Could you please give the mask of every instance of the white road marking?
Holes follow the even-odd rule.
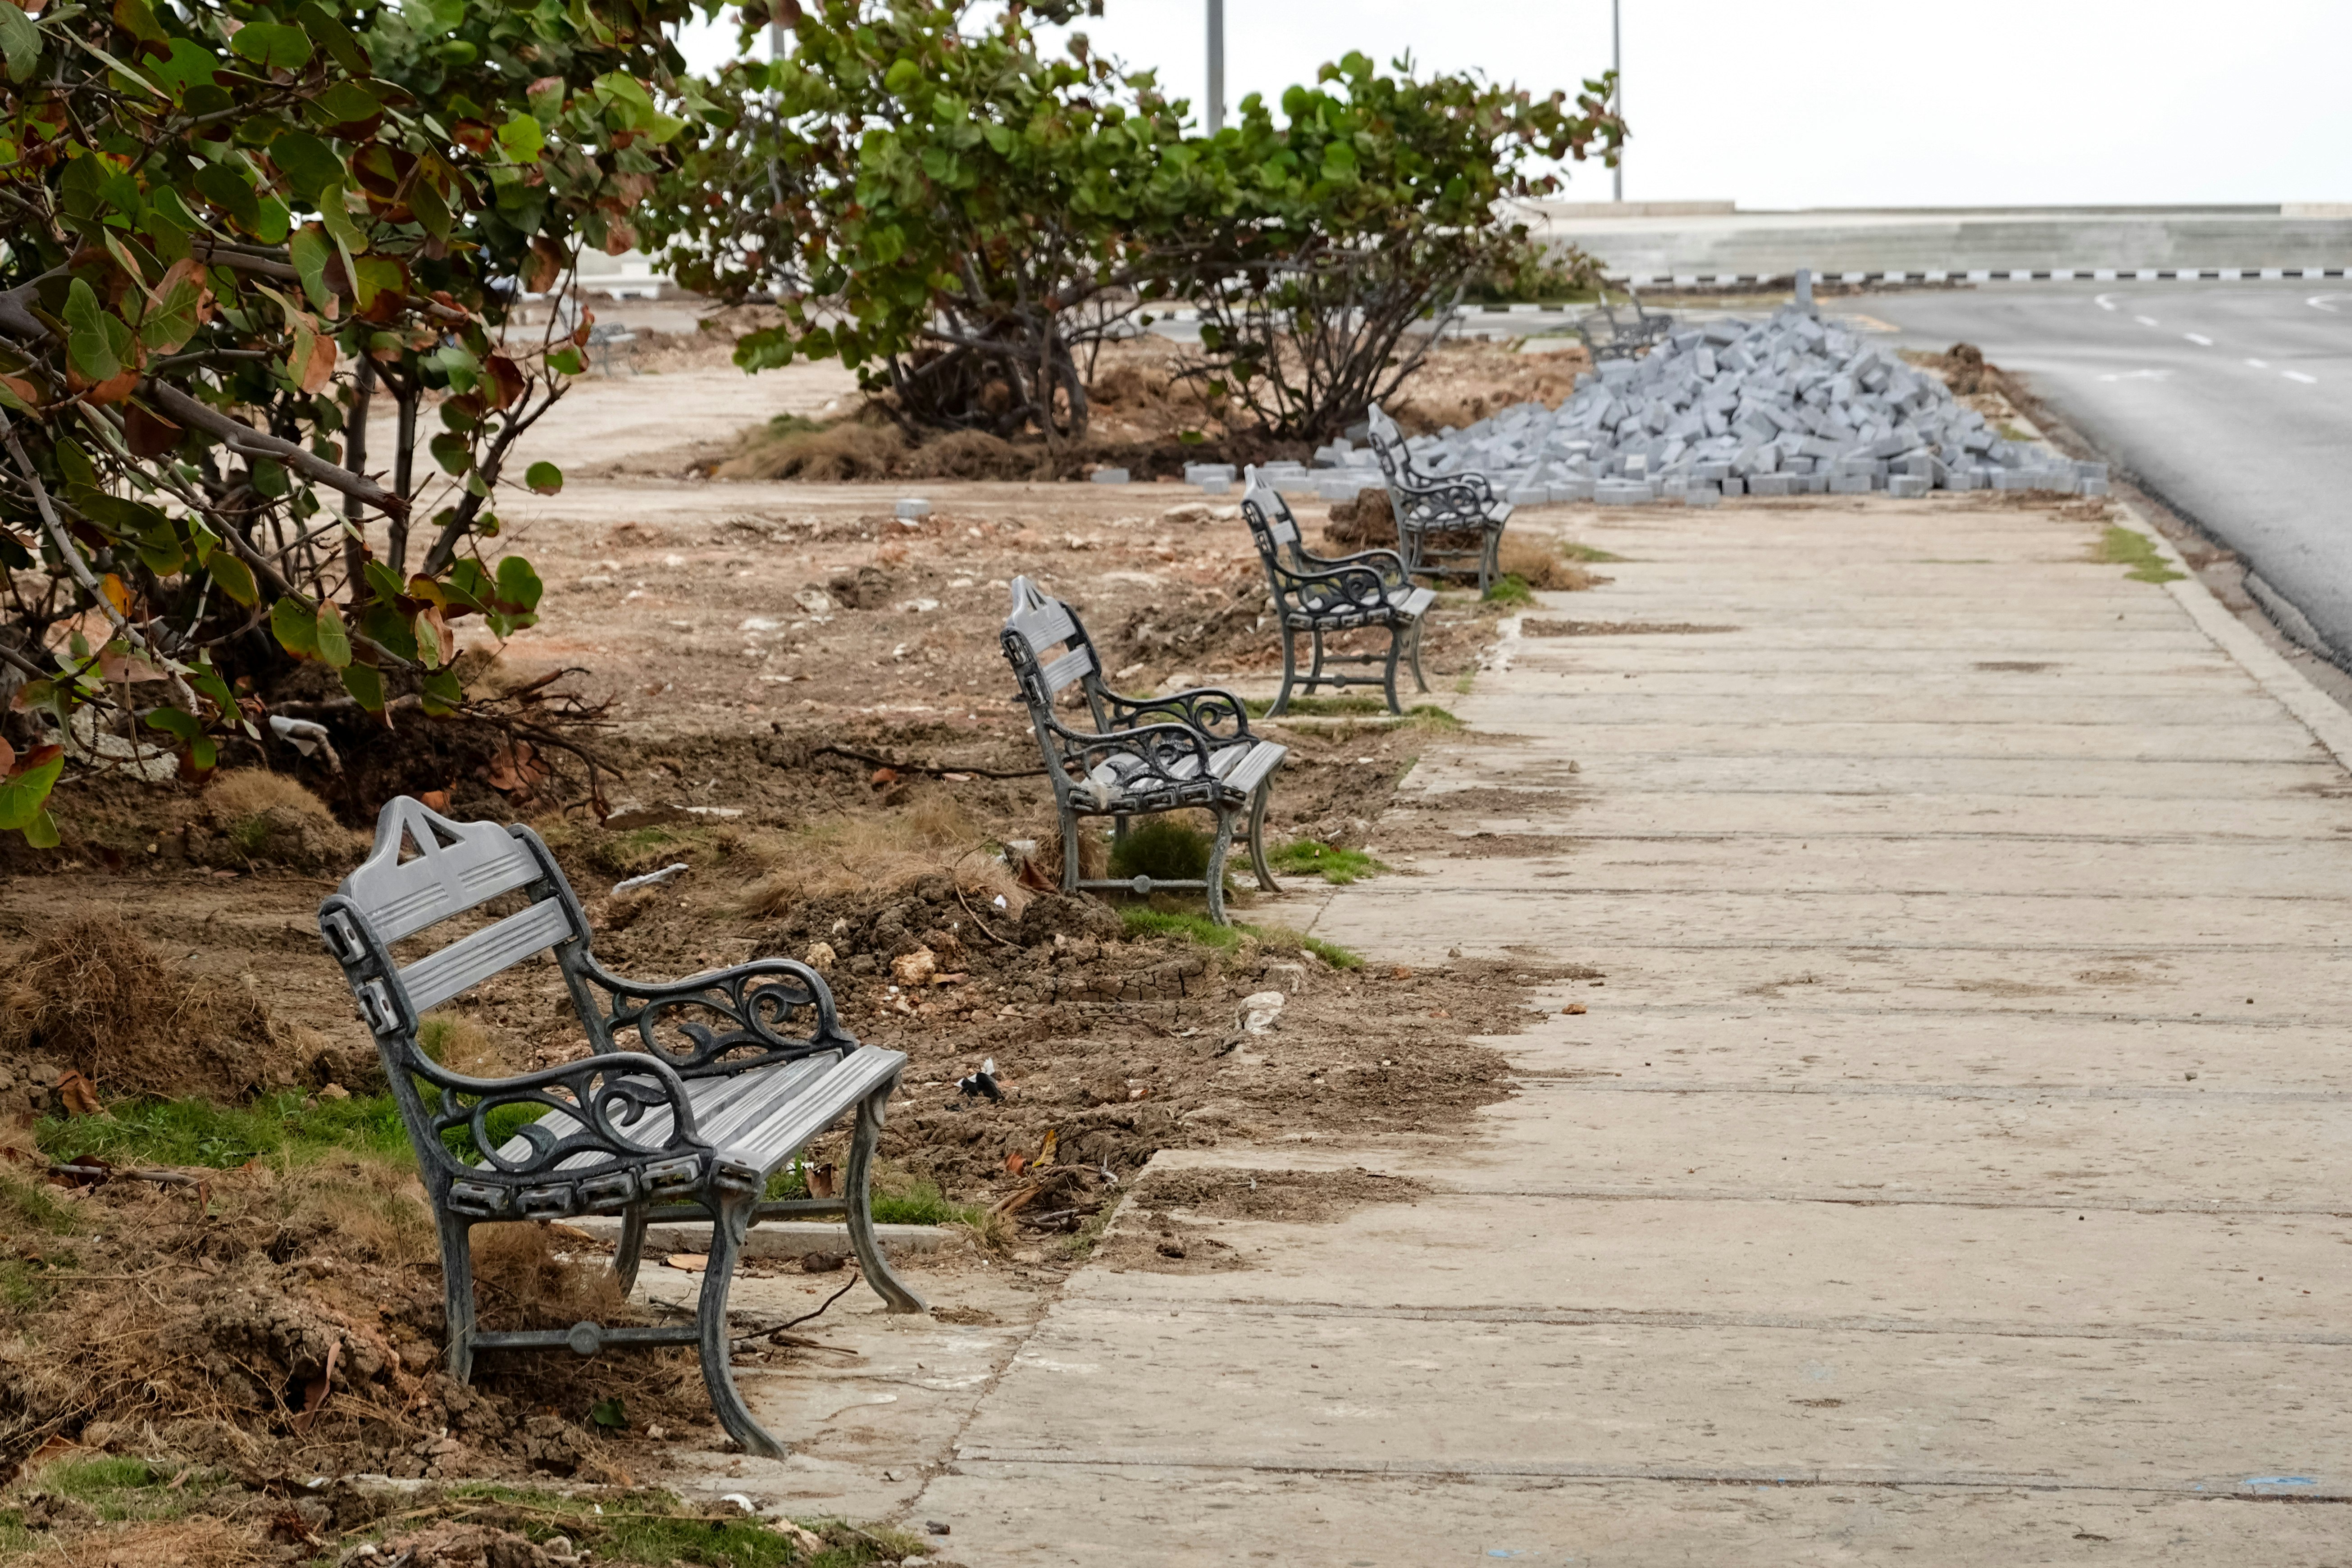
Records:
[[[2243,362],[2248,365],[2254,368],[2263,369],[2269,368],[2267,362],[2253,358],[2248,358]]]
[[[2329,313],[2339,313],[2335,305],[2329,302],[2343,298],[2341,294],[2330,293],[2325,293],[2308,298],[2306,301],[2307,306]]]
[[[2155,319],[2143,315],[2136,315],[2134,319],[2137,323],[2150,327],[2156,327],[2161,324]]]
[[[2302,373],[2292,371],[2283,371],[2282,375],[2285,378],[2305,384],[2316,384],[2317,378]]]
[[[2201,346],[2212,346],[2213,340],[2201,334],[2191,332],[2182,334],[2186,340]]]
[[[2169,369],[2144,369],[2132,372],[2102,374],[2097,378],[2104,382],[2112,383],[2126,381],[2163,381],[2168,379],[2172,373]]]
[[[2106,294],[2102,294],[2095,297],[2095,301],[2102,310],[2112,311],[2118,308],[2114,296]]]

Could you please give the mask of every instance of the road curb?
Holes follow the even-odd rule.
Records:
[[[2168,541],[2129,503],[2117,503],[2122,525],[2147,539],[2168,566],[2183,575],[2162,585],[2190,616],[2200,629],[2295,718],[2342,765],[2352,769],[2352,715],[2307,679],[2221,604]]]

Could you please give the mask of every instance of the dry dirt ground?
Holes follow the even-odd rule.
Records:
[[[1497,1054],[1469,1040],[1522,1027],[1533,989],[1563,974],[1542,955],[1412,970],[1301,941],[1321,879],[1287,872],[1284,894],[1238,894],[1239,942],[1202,942],[1177,899],[1118,914],[1024,885],[999,847],[1053,836],[1039,758],[996,640],[1012,578],[1026,574],[1080,609],[1120,688],[1145,692],[1213,682],[1270,696],[1278,662],[1255,554],[1235,511],[1176,484],[931,482],[919,523],[891,515],[907,485],[725,482],[701,477],[746,425],[787,413],[824,418],[852,390],[835,367],[742,378],[706,342],[646,334],[636,375],[590,379],[521,454],[565,468],[563,492],[508,508],[504,544],[530,557],[548,585],[542,622],[501,646],[467,635],[469,679],[529,720],[568,692],[599,721],[558,731],[576,750],[396,714],[390,740],[318,692],[346,765],[246,747],[204,790],[98,779],[60,797],[67,845],[0,882],[0,1547],[44,1546],[68,1561],[294,1562],[386,1529],[382,1500],[310,1496],[296,1478],[358,1472],[625,1486],[717,1447],[697,1374],[684,1355],[505,1361],[461,1389],[437,1372],[439,1264],[397,1130],[354,1121],[348,1152],[245,1155],[236,1132],[175,1157],[177,1185],[51,1170],[55,1153],[144,1099],[184,1097],[288,1126],[382,1102],[382,1069],[312,926],[316,903],[362,852],[374,805],[396,789],[429,794],[456,816],[530,819],[556,848],[599,931],[599,955],[622,971],[670,975],[772,952],[826,966],[851,1029],[913,1058],[884,1145],[889,1190],[962,1221],[964,1241],[920,1265],[929,1278],[982,1277],[1031,1302],[1081,1261],[1112,1205],[1157,1149],[1455,1124],[1507,1092]],[[1268,836],[1365,850],[1404,876],[1418,854],[1480,851],[1439,829],[1375,830],[1399,778],[1449,733],[1442,704],[1474,676],[1507,608],[1448,593],[1426,638],[1433,710],[1400,723],[1348,710],[1262,723],[1289,747]],[[481,1254],[486,1316],[514,1326],[642,1317],[598,1282],[594,1243],[559,1228],[519,1228]],[[469,1071],[509,1072],[581,1052],[551,972],[526,966],[447,1010],[444,1048]],[[42,1475],[111,1454],[206,1479],[203,1540],[41,1487]],[[1112,1247],[1111,1266],[1190,1270],[1238,1266],[1164,1211],[1223,1202],[1331,1211],[1399,1194],[1276,1184],[1263,1196],[1143,1190],[1154,1240]],[[1253,1051],[1240,999],[1285,993],[1282,1053]],[[1579,516],[1528,511],[1514,531],[1554,564]],[[614,894],[615,880],[677,862],[688,872],[656,890]],[[1001,1099],[959,1093],[957,1080],[992,1058]],[[1475,377],[1480,349],[1449,362],[1448,398]],[[469,1537],[447,1561],[499,1560]],[[787,1349],[746,1352],[797,1376]]]

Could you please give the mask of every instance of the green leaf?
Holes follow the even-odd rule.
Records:
[[[38,27],[29,16],[6,0],[0,0],[0,55],[5,55],[7,76],[11,82],[20,84],[29,80],[37,68],[43,45]]]
[[[534,610],[543,591],[543,584],[525,557],[509,555],[500,560],[497,572],[499,599],[525,612]]]
[[[346,175],[345,165],[321,138],[296,129],[279,135],[268,147],[269,157],[286,179],[289,190],[303,205],[315,207],[318,195],[329,184],[340,184]]]
[[[372,66],[368,56],[356,41],[351,25],[332,16],[315,0],[307,0],[294,10],[294,17],[316,47],[327,52],[347,71],[357,78],[371,75]]]
[[[315,619],[315,638],[319,658],[331,668],[342,669],[352,663],[352,649],[347,630],[339,608],[331,600],[320,602]]]
[[[561,469],[553,463],[542,460],[531,463],[526,470],[525,485],[535,493],[551,495],[560,492],[564,481]]]
[[[340,675],[345,689],[366,711],[382,713],[386,706],[383,684],[380,672],[371,666],[354,663],[341,668]]]
[[[310,39],[299,27],[257,20],[240,28],[230,41],[231,51],[268,69],[299,70],[310,58],[312,50]]]
[[[132,342],[130,327],[103,309],[87,280],[78,277],[71,281],[62,315],[68,328],[68,354],[73,369],[91,384],[104,382],[121,374]]]
[[[601,1401],[592,1405],[590,1411],[591,1417],[598,1426],[610,1430],[626,1429],[629,1424],[623,1402],[618,1396]]]
[[[147,714],[144,721],[150,727],[172,735],[184,742],[192,741],[203,733],[203,723],[194,715],[177,708],[161,707]]]
[[[584,373],[586,366],[577,348],[568,346],[547,354],[545,363],[550,369],[565,375],[577,375]]]
[[[464,704],[463,689],[456,675],[450,669],[441,668],[427,674],[420,683],[420,695],[424,710],[429,716],[439,717],[454,712]]]
[[[54,848],[61,843],[61,835],[51,814],[46,809],[41,809],[36,815],[33,820],[22,829],[26,844],[33,848]]]
[[[359,84],[350,81],[338,81],[329,85],[311,100],[311,108],[320,122],[330,125],[354,124],[370,121],[381,112],[382,106],[378,100]]]
[[[160,297],[151,298],[138,327],[139,342],[153,353],[173,353],[194,335],[199,327],[198,308],[202,291],[196,277],[184,273]]]
[[[404,595],[404,584],[399,575],[383,563],[371,559],[365,563],[364,574],[370,588],[383,605],[393,605]]]
[[[472,458],[468,442],[453,432],[443,432],[433,437],[429,444],[429,451],[445,471],[454,476],[467,473],[472,468]]]
[[[289,258],[299,277],[306,297],[322,314],[333,310],[335,296],[326,284],[325,270],[332,254],[326,237],[319,228],[306,226],[292,236],[289,241]]]
[[[509,119],[497,132],[498,140],[511,160],[517,163],[536,163],[545,144],[545,138],[540,121],[530,113],[517,113]]]
[[[271,629],[282,647],[299,659],[316,659],[320,657],[317,612],[305,610],[294,598],[289,597],[276,601],[271,609]]]
[[[254,575],[246,563],[225,547],[215,551],[206,563],[206,570],[224,593],[239,605],[250,607],[257,602],[258,595]]]
[[[0,783],[0,830],[23,830],[35,824],[65,763],[61,748],[45,760]]]
[[[259,202],[251,184],[238,170],[226,163],[208,163],[196,169],[193,182],[198,193],[248,229],[257,226],[260,217]]]

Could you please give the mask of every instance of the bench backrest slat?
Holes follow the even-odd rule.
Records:
[[[379,817],[375,845],[368,859],[343,879],[339,890],[353,900],[380,939],[388,945],[499,895],[537,880],[544,871],[527,846],[497,823],[453,823],[408,796],[388,801]],[[404,841],[413,843],[418,854],[404,863],[399,859]]]
[[[566,940],[573,934],[568,912],[560,900],[550,898],[489,925],[400,970],[401,979],[417,1013],[425,1012],[516,963]]]
[[[1091,649],[1081,644],[1044,665],[1040,672],[1048,692],[1057,695],[1071,683],[1095,671],[1096,667]]]

